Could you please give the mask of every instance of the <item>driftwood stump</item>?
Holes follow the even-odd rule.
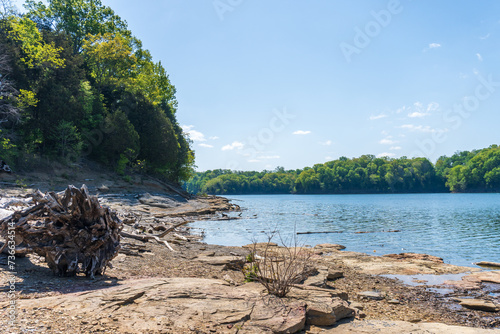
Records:
[[[0,222],[0,232],[3,237],[7,238],[9,227],[14,227],[16,244],[26,246],[34,252],[45,258],[48,265],[56,275],[62,276],[73,275],[81,271],[93,279],[96,274],[103,274],[109,261],[117,255],[120,247],[120,233],[123,225],[114,212],[106,207],[101,207],[97,197],[90,195],[85,185],[80,189],[70,185],[64,192],[57,193],[51,192],[44,194],[38,191],[32,195],[35,203],[33,207],[15,213]]]

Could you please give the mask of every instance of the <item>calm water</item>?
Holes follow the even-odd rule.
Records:
[[[313,246],[320,243],[337,243],[346,246],[346,250],[362,252],[378,255],[406,252],[425,253],[442,257],[446,263],[469,266],[478,261],[489,261],[500,262],[500,194],[393,194],[389,195],[262,195],[228,196],[244,209],[242,216],[246,219],[223,221],[207,221],[190,224],[194,227],[201,228],[206,232],[205,242],[213,244],[239,246],[251,243],[253,239],[265,242],[268,231],[279,230],[287,239],[292,235],[294,227],[297,232],[316,231],[337,231],[343,233],[298,235],[300,243]],[[397,233],[383,232],[390,230],[401,230]],[[374,232],[360,234],[354,232]]]

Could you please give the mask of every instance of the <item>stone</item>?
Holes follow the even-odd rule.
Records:
[[[500,268],[500,263],[487,261],[481,261],[477,263],[476,264],[476,265],[481,266],[489,267],[493,267]]]
[[[359,309],[359,310],[363,310],[364,308],[363,304],[356,302],[352,302],[348,305],[352,308]]]
[[[293,333],[300,331],[305,327],[306,319],[306,308],[304,303],[299,302],[287,307],[282,304],[280,306],[260,301],[259,300],[251,313],[250,319],[248,325],[252,326],[278,334]]]
[[[410,253],[402,253],[398,254],[387,254],[382,256],[401,260],[409,260],[407,259],[420,260],[429,261],[439,263],[444,263],[443,259],[438,257],[426,254]]]
[[[365,292],[361,292],[357,295],[360,297],[373,300],[383,300],[384,298],[384,297],[381,292],[373,291],[363,291]]]
[[[400,304],[400,301],[396,299],[393,299],[386,301],[390,304]]]
[[[337,321],[346,318],[354,317],[355,313],[355,310],[349,306],[348,302],[339,298],[340,299],[333,299],[331,305]]]
[[[307,305],[307,322],[312,325],[321,326],[330,326],[336,323],[336,318],[332,307],[326,304],[315,303],[317,304]]]
[[[470,275],[482,282],[486,282],[500,284],[500,271],[489,271],[485,272],[481,272]]]
[[[322,287],[322,288],[326,287],[327,273],[325,272],[319,272],[318,274],[313,276],[309,276],[304,282],[304,285],[309,286]]]
[[[331,281],[340,278],[344,277],[344,276],[343,272],[332,269],[329,269],[328,272],[327,276],[327,280]]]
[[[218,266],[225,266],[229,268],[243,268],[244,262],[245,261],[241,258],[237,258],[233,256],[199,256],[194,260],[201,262],[211,265]]]
[[[353,317],[356,313],[354,309],[350,307],[347,302],[338,298],[334,298],[329,300],[323,300],[317,299],[313,301],[307,301],[307,323],[312,325],[321,326],[330,326],[334,324],[339,320],[346,318]]]
[[[109,191],[109,187],[105,185],[101,185],[101,186],[97,188],[100,192],[105,192]]]
[[[346,247],[342,245],[336,244],[322,243],[324,244],[319,244],[314,247],[316,249],[327,249],[342,250],[346,248]]]
[[[463,307],[474,310],[478,310],[490,312],[496,312],[500,311],[500,307],[492,302],[490,301],[479,299],[460,299],[460,305]]]
[[[44,309],[55,314],[79,314],[82,325],[90,319],[96,322],[95,315],[112,322],[116,333],[134,333],[159,332],[164,329],[163,324],[168,323],[173,333],[183,333],[191,327],[196,328],[200,327],[220,329],[231,324],[233,328],[244,325],[242,333],[294,333],[303,330],[306,320],[306,304],[327,304],[336,319],[348,316],[354,311],[346,303],[324,289],[316,288],[310,290],[292,289],[290,298],[279,299],[265,295],[262,285],[255,283],[249,283],[239,286],[232,286],[221,280],[183,277],[185,278],[154,278],[126,281],[121,281],[118,286],[36,299],[19,299],[16,306],[25,311]],[[0,302],[0,308],[8,307],[8,302]],[[144,321],[145,316],[156,321]],[[294,296],[296,290],[302,294]]]

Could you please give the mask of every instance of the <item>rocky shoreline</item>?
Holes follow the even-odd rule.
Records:
[[[41,257],[31,254],[16,260],[16,295],[18,327],[15,332],[48,333],[284,333],[497,333],[500,326],[500,271],[483,272],[476,268],[460,267],[442,263],[439,258],[426,255],[402,254],[383,257],[345,251],[338,245],[322,244],[309,249],[315,270],[284,299],[267,296],[260,284],[246,282],[241,269],[249,252],[248,247],[228,247],[204,244],[197,235],[191,234],[189,226],[184,225],[165,237],[174,251],[157,242],[123,238],[120,252],[104,275],[92,281],[83,276],[55,278]],[[179,222],[206,219],[228,220],[224,212],[238,210],[237,206],[220,197],[185,198],[158,188],[148,193],[144,191],[118,193],[108,187],[101,189],[100,202],[117,211],[128,232],[138,235],[156,234]],[[4,210],[11,210],[13,206],[5,206],[10,197],[30,193],[26,190],[13,188],[2,192],[0,203]],[[0,321],[0,327],[7,328],[8,286],[0,295],[0,305],[3,315]],[[6,267],[6,257],[1,255],[0,280],[7,281],[10,275]],[[447,277],[447,282],[433,283],[432,277]]]

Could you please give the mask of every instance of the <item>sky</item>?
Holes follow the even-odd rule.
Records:
[[[500,2],[492,0],[474,1],[359,0],[355,1],[229,0],[101,0],[127,22],[131,31],[166,69],[177,90],[177,119],[193,142],[197,169],[272,170],[278,166],[295,169],[329,161],[344,156],[351,158],[366,154],[393,157],[428,157],[433,163],[442,155],[451,155],[457,151],[483,148],[500,142]],[[19,6],[23,1],[13,1]]]

